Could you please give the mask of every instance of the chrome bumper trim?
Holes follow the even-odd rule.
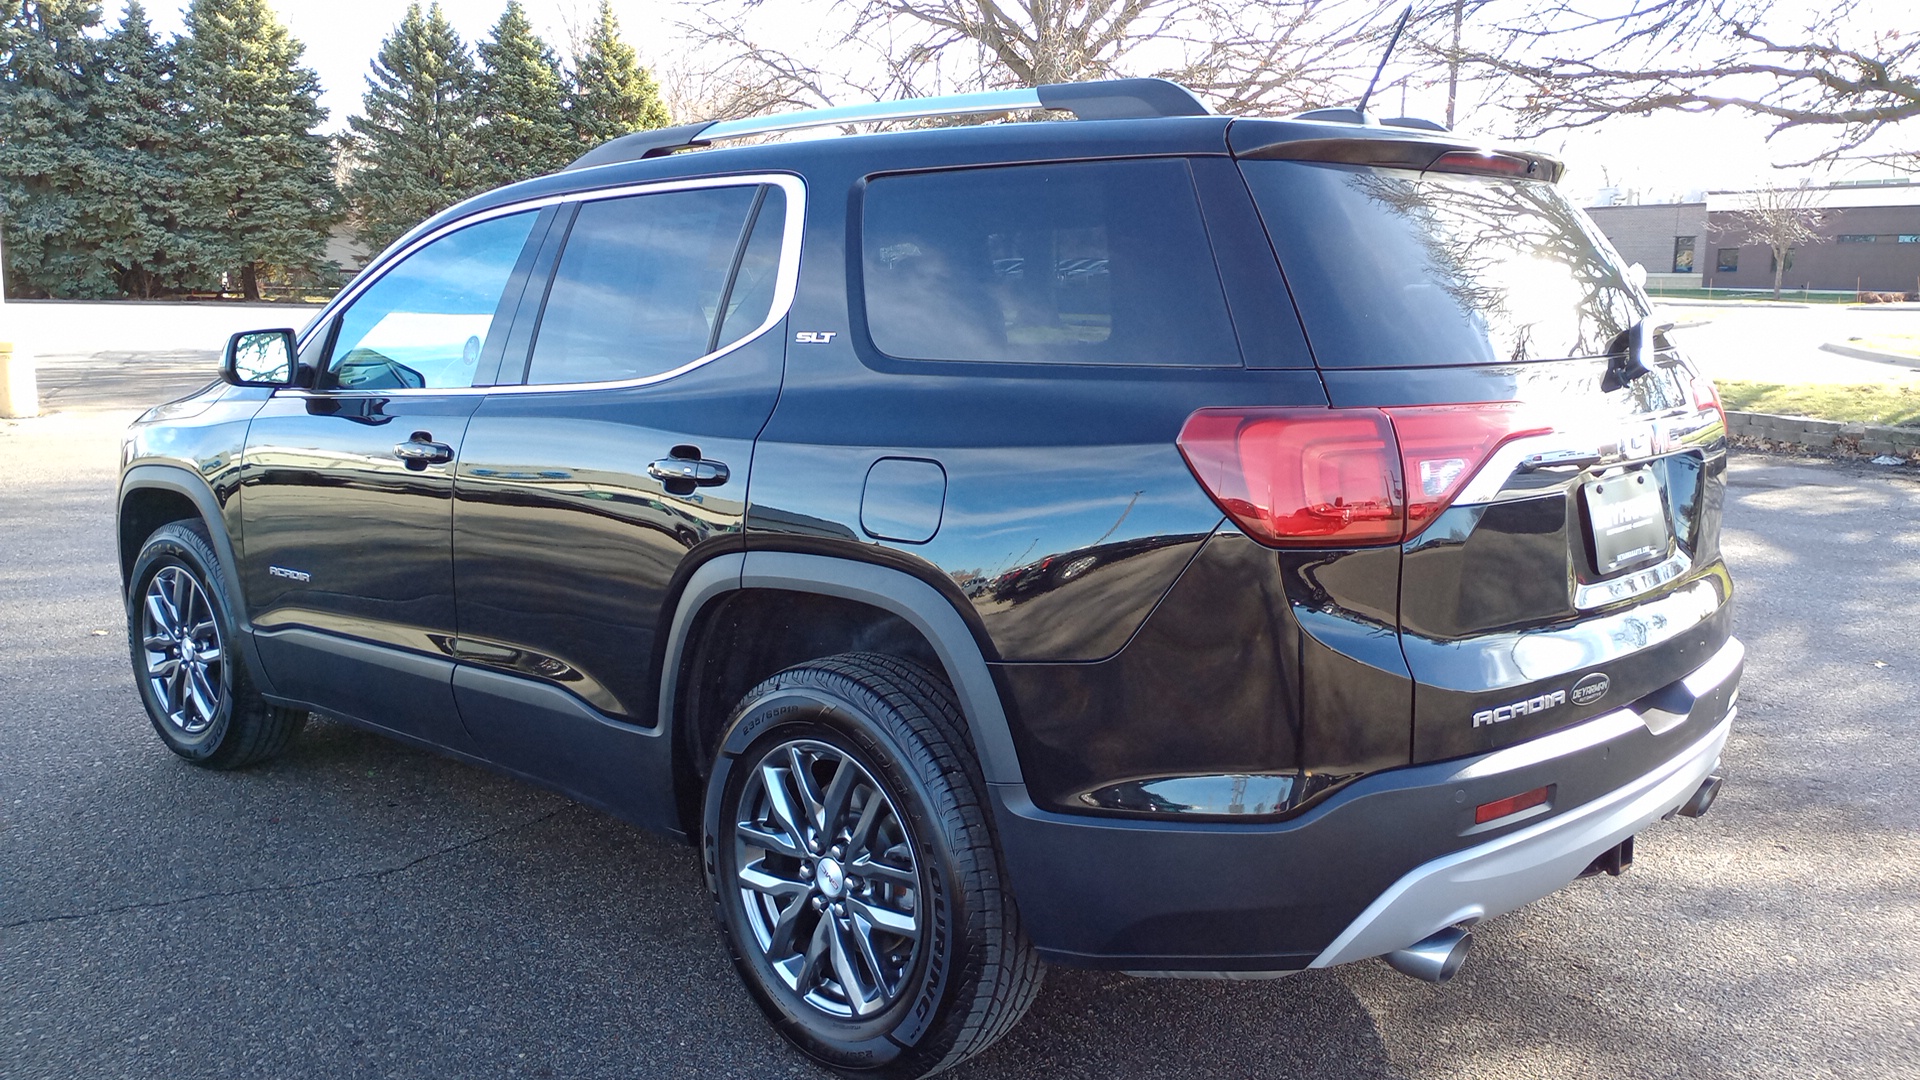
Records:
[[[1712,730],[1639,779],[1583,805],[1485,843],[1433,860],[1409,872],[1387,889],[1308,966],[1318,969],[1377,956],[1408,946],[1445,927],[1506,913],[1546,896],[1573,881],[1594,858],[1686,803],[1717,764],[1738,711],[1732,706]],[[1541,761],[1616,736],[1637,723],[1629,710],[1617,710],[1571,729],[1464,764],[1461,774],[1479,776]],[[1731,676],[1745,650],[1733,639],[1687,680],[1688,688],[1702,694]]]

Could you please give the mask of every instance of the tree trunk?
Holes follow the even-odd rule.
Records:
[[[1461,63],[1461,43],[1464,0],[1454,0],[1452,15],[1452,26],[1451,49],[1448,58],[1448,90],[1446,116],[1446,126],[1450,131],[1455,125],[1456,102],[1459,71]]]
[[[249,263],[244,265],[241,271],[243,295],[244,299],[250,301],[259,301],[260,295],[257,264]],[[1776,278],[1776,297],[1777,299],[1778,278]]]
[[[1775,252],[1774,267],[1773,298],[1777,301],[1781,299],[1782,283],[1786,266],[1787,258],[1784,253]]]

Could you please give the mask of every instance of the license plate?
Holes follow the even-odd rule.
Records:
[[[1589,482],[1582,489],[1593,539],[1596,568],[1602,577],[1666,556],[1671,544],[1666,502],[1655,474],[1643,467]]]

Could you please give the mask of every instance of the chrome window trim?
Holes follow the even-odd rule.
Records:
[[[463,228],[502,217],[571,203],[580,204],[622,197],[724,187],[777,186],[783,191],[787,201],[773,302],[764,321],[751,332],[729,344],[668,371],[632,379],[597,382],[541,384],[522,383],[464,387],[363,390],[317,390],[281,387],[274,396],[334,399],[374,397],[441,396],[567,392],[642,387],[671,380],[721,358],[757,340],[788,316],[797,288],[801,243],[805,230],[806,184],[800,176],[784,173],[756,173],[657,181],[550,195],[494,207],[447,224],[415,240],[385,264],[377,275],[355,283],[318,316],[299,340],[298,349],[304,349],[312,337],[393,269],[422,247]]]

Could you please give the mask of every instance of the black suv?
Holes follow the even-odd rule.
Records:
[[[127,438],[118,514],[133,666],[156,731],[183,758],[237,767],[279,751],[311,709],[521,777],[700,846],[717,916],[745,984],[785,1036],[828,1065],[914,1077],[957,1063],[1006,1032],[1036,994],[1042,961],[1146,974],[1251,977],[1383,957],[1405,973],[1440,981],[1463,960],[1469,925],[1630,861],[1634,833],[1712,801],[1742,665],[1720,549],[1726,423],[1712,387],[1659,333],[1632,272],[1555,186],[1561,165],[1537,154],[1469,145],[1429,124],[1333,111],[1274,121],[1215,116],[1177,85],[1136,79],[857,107],[639,133],[602,145],[567,170],[482,195],[429,220],[382,254],[307,329],[235,336],[220,384],[148,413]],[[677,153],[785,128],[1048,109],[1078,120],[959,126]]]

